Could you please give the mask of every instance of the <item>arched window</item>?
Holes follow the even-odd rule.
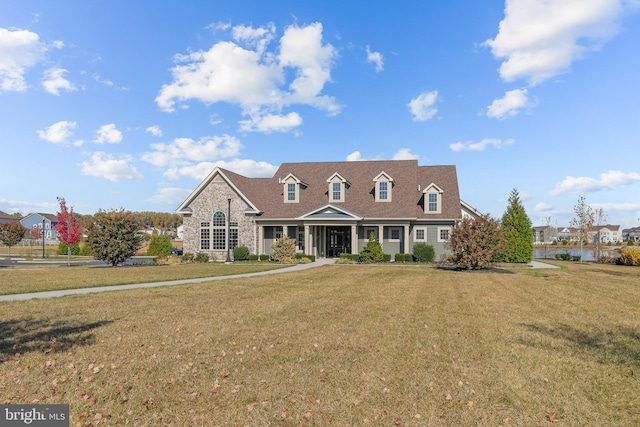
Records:
[[[212,249],[217,250],[222,250],[226,249],[226,217],[224,213],[218,210],[213,216],[212,229]]]

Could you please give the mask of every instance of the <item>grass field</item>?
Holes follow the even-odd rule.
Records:
[[[13,267],[0,267],[0,295],[69,289],[119,285],[185,279],[234,275],[282,268],[283,265],[272,263],[243,263],[230,264],[218,263],[199,263],[152,266],[145,265],[124,267],[96,266],[81,266],[53,265],[45,263],[38,265],[31,264]]]
[[[189,285],[0,304],[0,403],[69,403],[71,410],[71,426],[302,426],[493,426],[497,425],[640,426],[640,268],[589,264],[555,263],[563,268],[550,270],[514,269],[501,273],[448,271],[430,267],[335,265],[279,275]]]

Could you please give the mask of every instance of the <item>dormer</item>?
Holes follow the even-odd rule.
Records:
[[[299,203],[300,201],[302,190],[308,186],[292,174],[288,174],[285,178],[280,180],[283,185],[283,193],[284,203]]]
[[[375,202],[392,202],[392,190],[394,183],[393,178],[383,171],[374,178],[373,180],[375,184]]]
[[[328,186],[328,190],[329,202],[345,202],[346,190],[350,185],[348,181],[337,172],[327,179]]]
[[[443,190],[435,184],[432,183],[423,190],[424,198],[424,210],[425,214],[440,214],[442,211],[442,200]]]

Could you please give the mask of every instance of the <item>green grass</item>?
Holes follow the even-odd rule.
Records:
[[[69,403],[71,410],[71,425],[144,426],[232,426],[236,425],[313,426],[445,426],[546,425],[555,420],[562,426],[632,426],[640,424],[640,268],[562,263],[559,270],[514,269],[505,273],[457,272],[424,267],[337,265],[284,274],[181,286],[0,304],[0,403]]]
[[[282,268],[286,266],[273,263],[251,263],[239,262],[234,264],[212,263],[205,263],[129,266],[124,267],[92,266],[81,266],[53,265],[44,263],[40,265],[28,265],[12,267],[0,267],[0,295],[82,288],[163,281],[242,274]]]

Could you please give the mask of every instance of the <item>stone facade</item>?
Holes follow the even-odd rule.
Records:
[[[231,222],[238,222],[238,246],[248,246],[251,253],[256,253],[257,245],[255,222],[253,218],[244,214],[247,204],[242,201],[231,187],[225,182],[221,180],[213,182],[202,190],[191,204],[193,213],[189,215],[185,215],[183,220],[184,228],[184,244],[183,249],[185,253],[206,253],[213,260],[226,260],[227,250],[201,250],[200,245],[200,223],[205,222],[212,222],[213,216],[217,211],[223,212],[226,218],[229,208],[227,198],[231,194]]]

